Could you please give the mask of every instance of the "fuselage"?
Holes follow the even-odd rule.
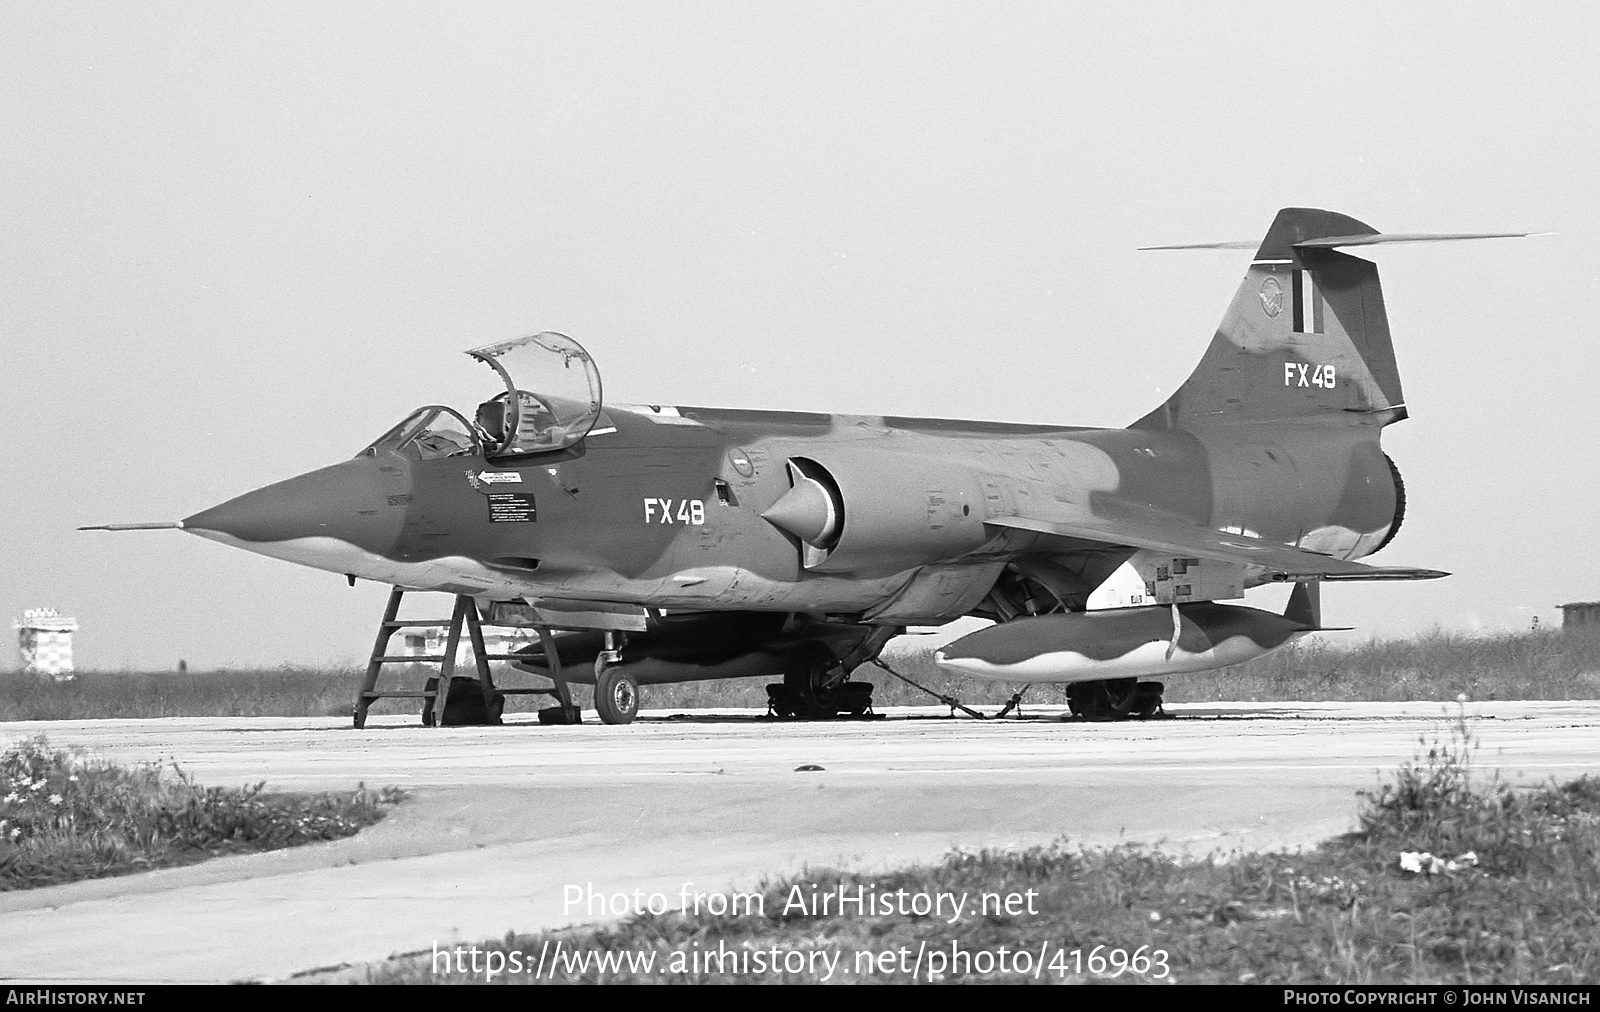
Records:
[[[1053,535],[999,528],[985,521],[1018,513],[1106,519],[1150,514],[1346,558],[1367,555],[1384,540],[1396,517],[1396,489],[1372,419],[1353,414],[1345,426],[1236,425],[1215,429],[1098,429],[906,418],[714,409],[611,406],[585,440],[562,451],[507,457],[421,445],[375,446],[353,459],[255,491],[185,519],[186,530],[258,553],[358,578],[497,600],[563,599],[624,602],[667,609],[769,611],[862,616],[900,624],[946,621],[971,611],[1009,561],[1028,556],[1065,557],[1086,546]],[[796,461],[822,474],[839,512],[825,553],[765,516],[797,483]]]

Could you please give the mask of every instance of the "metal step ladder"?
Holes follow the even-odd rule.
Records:
[[[426,700],[422,723],[441,728],[450,687],[455,674],[457,653],[463,625],[468,632],[486,708],[490,706],[494,695],[547,695],[554,696],[567,714],[574,710],[569,686],[562,676],[562,667],[553,637],[547,628],[537,627],[547,662],[542,666],[532,663],[526,655],[506,653],[489,654],[485,646],[481,619],[473,597],[457,594],[450,620],[397,619],[405,589],[395,586],[388,600],[369,662],[354,703],[353,720],[355,729],[363,728],[371,704],[379,698],[414,698]],[[440,663],[435,689],[418,688],[381,690],[376,687],[384,664],[414,664],[434,662]],[[443,654],[388,654],[389,643],[396,630],[409,627],[449,627]],[[488,662],[495,660],[517,661],[520,669],[549,678],[553,687],[505,687],[493,685]]]

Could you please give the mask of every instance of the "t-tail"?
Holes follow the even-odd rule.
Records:
[[[1348,424],[1350,412],[1361,414],[1380,427],[1408,416],[1376,265],[1339,251],[1338,247],[1520,236],[1531,233],[1382,233],[1355,218],[1322,209],[1286,208],[1280,211],[1258,247],[1245,277],[1198,368],[1166,402],[1132,425],[1144,429],[1188,429],[1254,423],[1324,421],[1337,425]],[[1228,242],[1154,247],[1146,249],[1227,249],[1251,245]]]

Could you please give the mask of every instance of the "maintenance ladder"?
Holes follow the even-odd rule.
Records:
[[[426,700],[422,723],[442,727],[463,626],[468,631],[486,709],[491,706],[494,695],[552,695],[569,714],[573,708],[570,689],[562,674],[562,669],[553,636],[548,628],[537,627],[547,663],[536,665],[526,654],[487,653],[482,630],[482,621],[472,596],[456,595],[453,613],[449,620],[397,619],[405,589],[395,586],[390,594],[368,665],[354,704],[354,728],[363,728],[372,702],[381,698],[416,698]],[[438,661],[440,667],[435,689],[379,690],[376,686],[384,664],[414,664]],[[394,632],[407,627],[449,627],[444,653],[436,655],[388,654],[387,650]],[[488,663],[493,660],[515,661],[521,669],[551,679],[552,687],[500,687],[493,684]]]

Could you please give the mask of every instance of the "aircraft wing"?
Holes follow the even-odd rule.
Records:
[[[1144,518],[1114,520],[1100,518],[1057,520],[1015,515],[990,518],[986,523],[997,526],[1169,553],[1175,557],[1188,556],[1263,568],[1271,580],[1286,582],[1306,580],[1347,581],[1353,580],[1386,581],[1435,579],[1450,575],[1443,571],[1405,567],[1375,567],[1245,535],[1196,527],[1162,519]]]

